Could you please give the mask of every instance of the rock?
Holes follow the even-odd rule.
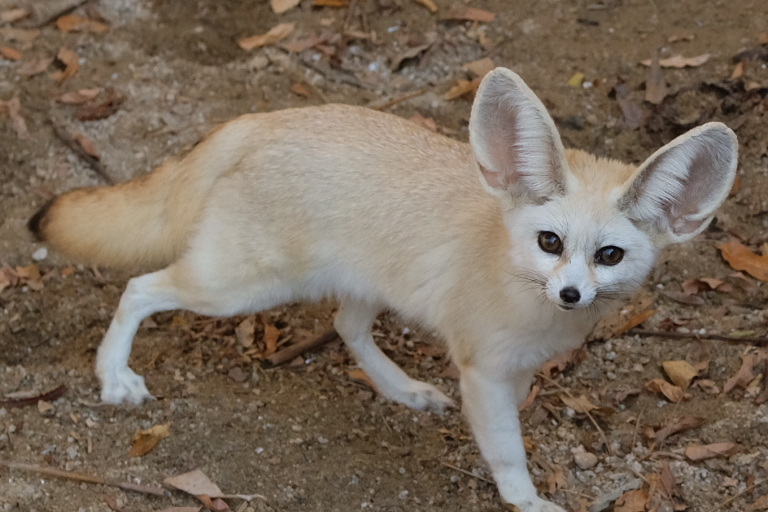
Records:
[[[592,453],[588,452],[580,452],[574,454],[574,461],[579,468],[583,470],[591,469],[597,465],[598,459],[596,455]]]

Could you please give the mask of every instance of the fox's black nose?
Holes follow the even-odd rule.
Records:
[[[572,304],[579,302],[580,298],[581,298],[579,290],[574,287],[569,286],[564,288],[560,292],[560,297],[563,301],[567,303]]]

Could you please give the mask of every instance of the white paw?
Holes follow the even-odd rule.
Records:
[[[118,405],[125,402],[138,405],[147,400],[153,400],[154,398],[147,389],[145,383],[144,378],[138,375],[129,368],[125,367],[123,369],[109,373],[104,373],[101,379],[102,383],[101,400],[105,403]]]
[[[396,398],[400,402],[414,409],[436,413],[441,415],[445,413],[447,409],[456,407],[454,401],[441,392],[433,385],[423,382],[414,380],[410,384],[407,389]]]
[[[512,503],[522,512],[567,512],[565,509],[553,503],[543,499],[536,497],[522,502]]]

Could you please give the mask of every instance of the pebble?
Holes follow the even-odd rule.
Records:
[[[47,248],[43,247],[41,247],[34,252],[32,256],[32,259],[36,261],[40,261],[44,260],[48,256],[48,252]]]
[[[588,452],[578,452],[574,454],[574,461],[579,468],[583,470],[587,470],[592,468],[596,466],[598,462],[598,458],[595,454]]]

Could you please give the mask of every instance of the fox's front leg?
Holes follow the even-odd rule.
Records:
[[[530,371],[523,375],[496,375],[477,366],[462,366],[461,371],[461,387],[463,407],[484,457],[490,466],[501,496],[505,502],[513,504],[523,512],[566,512],[562,508],[539,497],[527,470],[526,457],[517,406],[526,396],[516,396],[527,392],[527,386],[521,384],[524,379],[529,384]]]

